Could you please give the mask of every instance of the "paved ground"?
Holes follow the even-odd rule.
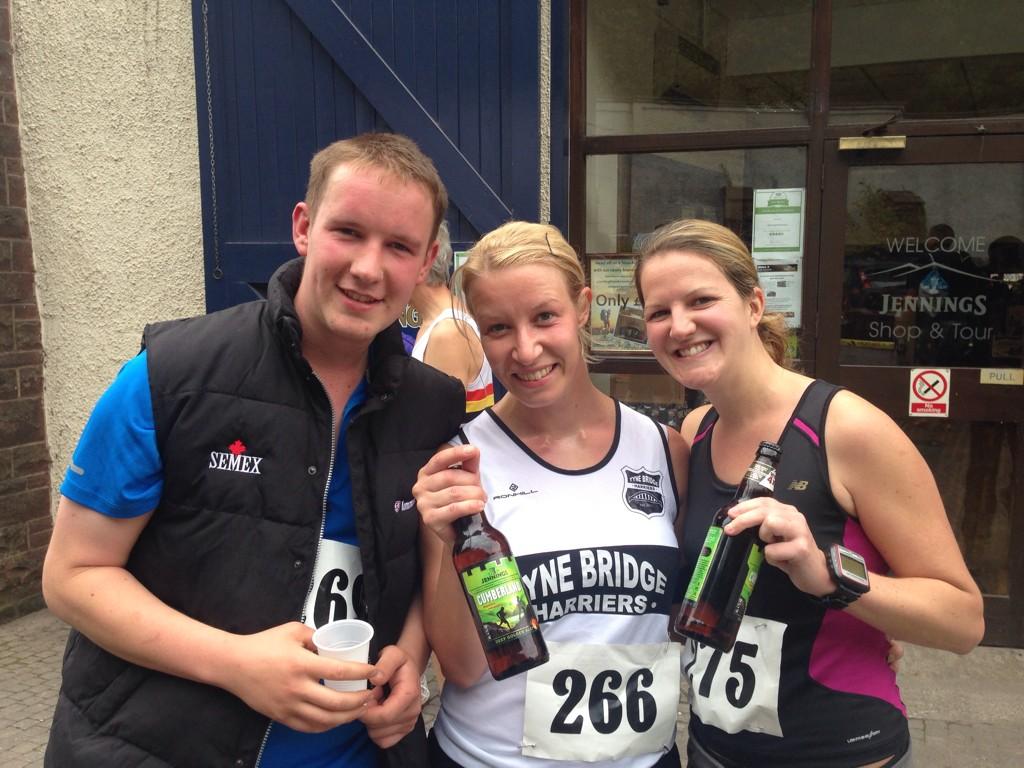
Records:
[[[7,768],[35,768],[42,765],[42,758],[60,680],[60,665],[67,633],[67,627],[46,610],[0,625],[0,757],[0,763]]]
[[[981,648],[965,657],[909,646],[899,679],[911,719],[916,768],[1002,768],[1024,764],[1024,650]],[[0,626],[0,764],[5,768],[36,768],[42,765],[42,757],[59,682],[59,667],[67,631],[65,626],[45,610]],[[435,695],[424,709],[430,720],[436,713],[437,699]],[[686,700],[680,704],[680,733],[685,734]],[[436,683],[431,675],[431,687],[436,692]]]

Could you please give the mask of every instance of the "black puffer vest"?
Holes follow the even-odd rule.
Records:
[[[300,353],[301,330],[291,303],[303,268],[298,259],[282,267],[272,279],[267,302],[253,302],[209,315],[148,326],[144,335],[158,446],[164,464],[165,484],[160,504],[135,545],[126,568],[166,604],[200,621],[230,632],[248,634],[300,618],[314,568],[333,444],[331,408],[326,393]],[[365,604],[359,611],[376,627],[371,660],[382,646],[396,643],[419,582],[418,514],[409,502],[417,471],[443,441],[455,434],[463,414],[465,392],[459,382],[405,356],[397,323],[379,335],[371,347],[368,398],[351,421],[347,439],[357,530],[362,554]],[[139,667],[104,651],[79,632],[71,631],[45,765],[60,768],[75,766],[254,766],[269,720],[226,691]],[[422,724],[395,747],[381,752],[381,766],[427,765]]]

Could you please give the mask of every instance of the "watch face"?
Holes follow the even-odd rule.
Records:
[[[837,544],[834,548],[835,557],[832,559],[838,572],[837,576],[841,576],[843,580],[850,582],[850,588],[856,589],[855,585],[860,585],[865,591],[869,586],[868,572],[862,556]]]
[[[863,562],[856,558],[852,557],[845,552],[840,552],[840,561],[844,574],[863,580],[867,580],[867,571]]]

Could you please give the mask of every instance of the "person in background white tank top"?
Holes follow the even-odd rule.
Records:
[[[453,445],[437,452],[422,469],[413,490],[422,521],[424,624],[446,680],[430,742],[432,765],[525,768],[553,766],[679,767],[680,757],[674,743],[680,676],[680,648],[668,635],[688,452],[679,434],[615,401],[593,386],[587,368],[591,295],[577,256],[555,227],[512,221],[481,238],[453,279],[480,329],[483,351],[507,395],[465,426]],[[549,662],[499,682],[492,678],[452,560],[453,519],[483,511],[510,543],[550,652]],[[595,696],[609,703],[609,708],[588,706]]]
[[[453,256],[447,222],[442,221],[438,234],[439,247],[438,254],[425,280],[415,288],[410,302],[420,316],[420,328],[410,356],[461,380],[467,392],[466,413],[477,413],[494,404],[494,393],[491,369],[483,353],[477,327],[459,299],[449,290],[449,277]]]

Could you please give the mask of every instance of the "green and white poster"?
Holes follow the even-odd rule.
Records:
[[[766,311],[783,314],[789,328],[798,328],[801,322],[802,288],[802,265],[805,201],[805,190],[801,188],[754,189],[752,229],[752,253],[766,297]]]

